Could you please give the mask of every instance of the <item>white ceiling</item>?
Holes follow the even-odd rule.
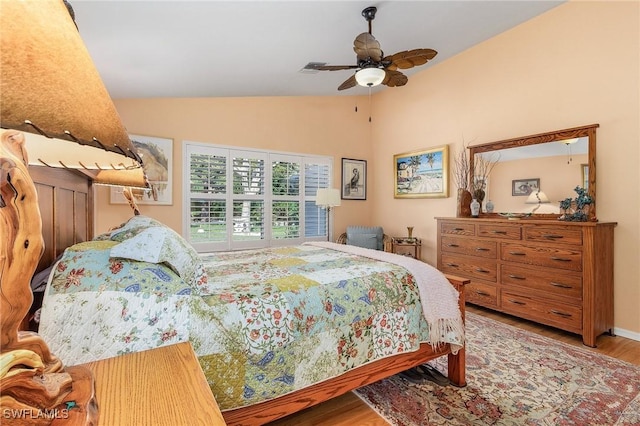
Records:
[[[361,13],[365,7],[375,6],[379,9],[372,25],[372,33],[380,43],[385,55],[417,48],[433,48],[439,54],[425,65],[404,71],[409,77],[408,88],[411,84],[411,74],[423,70],[563,3],[543,0],[475,1],[245,1],[183,0],[165,1],[69,0],[74,9],[80,33],[112,98],[281,96],[326,95],[365,95],[369,89],[358,87],[339,92],[337,88],[354,70],[320,72],[313,74],[299,72],[308,62],[325,62],[329,65],[350,65],[356,62],[353,41],[358,34],[368,31],[368,25]],[[382,87],[373,90],[404,90]]]

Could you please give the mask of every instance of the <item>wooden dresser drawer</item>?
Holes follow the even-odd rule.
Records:
[[[471,223],[449,222],[441,222],[441,234],[449,234],[467,236],[475,236],[475,224]]]
[[[496,238],[512,240],[521,240],[521,230],[519,226],[500,225],[500,224],[487,223],[485,224],[478,224],[478,236],[493,238]]]
[[[501,283],[507,287],[514,286],[525,287],[532,290],[546,292],[550,295],[568,297],[578,301],[582,299],[582,278],[580,273],[541,268],[531,269],[508,264],[501,265]]]
[[[493,241],[480,240],[443,236],[441,239],[441,248],[443,252],[447,252],[481,257],[493,259],[497,259],[497,242]]]
[[[569,331],[577,333],[581,333],[582,329],[582,308],[578,305],[574,305],[560,302],[550,299],[539,298],[522,293],[502,290],[501,295],[501,307],[503,311],[509,313],[541,323],[557,327]]]
[[[475,278],[493,282],[496,282],[497,276],[497,265],[495,261],[487,260],[480,258],[470,257],[454,256],[446,254],[442,254],[441,258],[442,260],[441,270],[443,272],[470,278]]]
[[[498,307],[497,288],[494,286],[480,283],[472,281],[465,287],[465,297],[467,302],[477,304],[488,307]]]
[[[525,241],[546,242],[550,242],[562,244],[568,244],[576,246],[582,246],[582,230],[571,227],[551,226],[549,227],[542,226],[538,227],[523,227],[523,238]]]
[[[524,264],[542,266],[577,271],[582,271],[582,252],[576,250],[562,249],[541,245],[526,245],[510,243],[503,243],[501,246],[501,260],[515,262]]]

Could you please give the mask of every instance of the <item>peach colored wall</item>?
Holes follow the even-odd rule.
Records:
[[[341,157],[371,160],[371,153],[369,117],[366,98],[337,96],[327,97],[217,98],[172,99],[122,99],[113,101],[129,133],[174,139],[173,160],[173,206],[139,205],[141,212],[165,223],[178,232],[182,232],[182,140],[299,153],[333,156],[334,186],[339,187],[341,176]],[[109,204],[109,189],[99,188],[97,193],[96,232],[100,233],[127,220],[133,214],[127,205]],[[369,225],[371,216],[368,200],[342,200],[342,206],[335,208],[334,239],[344,230],[347,224]],[[358,102],[358,113],[354,108]]]
[[[640,11],[638,2],[583,2],[571,1],[441,63],[411,77],[407,86],[381,92],[373,100],[373,115],[381,118],[373,122],[373,162],[379,167],[369,183],[379,191],[375,197],[373,222],[382,224],[388,233],[402,233],[406,225],[414,225],[414,235],[424,237],[423,258],[433,264],[436,260],[436,216],[455,216],[456,197],[440,199],[393,199],[393,154],[447,144],[455,152],[465,143],[472,145],[599,122],[597,133],[597,195],[599,220],[618,222],[615,235],[615,327],[640,335],[640,212],[640,175],[638,166],[640,158],[640,83]]]

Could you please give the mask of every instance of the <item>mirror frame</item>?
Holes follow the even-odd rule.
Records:
[[[470,153],[469,159],[470,179],[474,176],[474,159],[476,154],[499,150],[539,144],[552,142],[579,137],[588,137],[588,164],[589,168],[588,185],[588,194],[592,197],[593,202],[589,210],[589,221],[596,221],[596,209],[596,130],[600,124],[589,125],[519,137],[482,144],[469,147]],[[559,215],[539,214],[534,214],[534,216],[542,218],[551,218],[556,219]],[[495,214],[483,214],[483,216],[492,216]]]

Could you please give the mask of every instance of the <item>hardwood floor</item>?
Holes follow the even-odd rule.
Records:
[[[388,426],[387,422],[378,415],[353,393],[349,393],[269,424],[271,426]],[[582,344],[582,340],[580,336],[560,330],[482,308],[467,304],[467,312],[472,312],[514,326],[570,344],[620,359],[636,365],[640,365],[640,341],[636,341],[622,337],[605,335],[598,337],[597,348],[590,348]]]

